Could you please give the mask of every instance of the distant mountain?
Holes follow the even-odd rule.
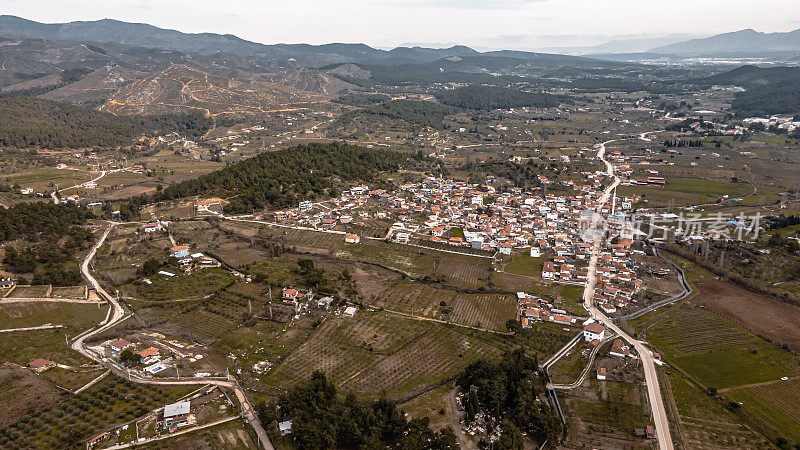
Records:
[[[463,45],[446,48],[400,47],[388,51],[373,48],[363,44],[334,43],[321,45],[299,44],[281,44],[267,45],[245,40],[231,34],[199,33],[195,34],[160,28],[146,24],[125,22],[109,19],[63,23],[45,24],[9,15],[1,15],[0,20],[0,36],[49,39],[54,40],[121,44],[131,47],[155,48],[206,55],[225,53],[241,56],[253,56],[272,59],[293,60],[301,65],[320,66],[328,64],[351,62],[366,64],[395,64],[429,62],[449,56],[470,56],[480,53]]]
[[[721,34],[705,38],[695,39],[654,48],[649,51],[655,53],[661,53],[687,55],[740,55],[751,54],[755,55],[780,52],[795,52],[800,53],[800,29],[788,32],[764,33],[749,29]]]
[[[629,54],[645,52],[655,47],[672,44],[696,37],[696,35],[668,35],[670,36],[643,38],[615,39],[598,45],[586,46],[564,47],[554,47],[541,49],[541,51],[574,55],[592,55],[599,54],[603,55],[628,53]]]

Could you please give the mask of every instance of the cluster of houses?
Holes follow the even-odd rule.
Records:
[[[334,302],[334,298],[327,295],[322,295],[318,296],[309,290],[301,290],[293,288],[284,288],[282,291],[282,300],[284,304],[291,305],[297,314],[312,307],[325,310],[330,309]],[[358,311],[358,308],[354,306],[346,306],[342,309],[338,310],[339,316],[345,318],[354,318]]]
[[[574,325],[578,320],[574,317],[568,315],[566,311],[555,307],[554,305],[563,301],[557,296],[552,302],[539,296],[523,292],[517,292],[519,318],[523,328],[531,328],[533,323],[538,322],[551,322],[569,326]]]

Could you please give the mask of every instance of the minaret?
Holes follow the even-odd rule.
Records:
[[[616,187],[614,187],[613,194],[612,203],[611,216],[613,216],[615,212],[616,196]]]

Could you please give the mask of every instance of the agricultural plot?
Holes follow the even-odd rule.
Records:
[[[115,424],[120,425],[164,404],[172,402],[197,388],[190,386],[163,387],[157,388],[136,384],[113,376],[109,376],[83,393],[72,396],[54,405],[18,418],[14,423],[0,429],[0,448],[69,448],[76,447],[86,440]]]
[[[70,303],[56,302],[28,302],[26,303],[10,303],[0,304],[0,329],[7,329],[39,326],[49,323],[55,325],[64,325],[71,332],[78,332],[97,324],[105,318],[108,308],[105,304]]]
[[[399,244],[370,240],[364,240],[360,244],[344,245],[335,249],[333,256],[338,258],[375,264],[416,277],[433,274],[434,262],[433,252]]]
[[[425,332],[391,355],[382,359],[375,364],[344,382],[343,389],[360,395],[373,395],[384,392],[393,397],[400,397],[404,394],[417,391],[455,375],[470,363],[480,358],[493,359],[499,355],[499,351],[494,347],[479,339],[474,338],[451,327],[436,324],[432,326]]]
[[[515,319],[517,314],[517,301],[510,296],[501,294],[460,294],[449,304],[453,311],[447,317],[453,322],[474,327],[500,331],[506,331],[505,325],[508,320]]]
[[[314,371],[321,370],[335,383],[340,383],[358,373],[376,361],[380,357],[367,349],[351,343],[337,341],[334,337],[340,324],[334,318],[323,323],[310,339],[288,355],[276,368],[272,370],[266,380],[267,383],[283,387],[293,386],[308,379]]]
[[[374,302],[374,306],[405,313],[428,317],[439,317],[441,310],[441,302],[445,302],[447,306],[456,295],[456,291],[445,289],[439,289],[420,283],[406,283],[400,282],[389,288],[378,296],[377,300]]]
[[[725,388],[776,380],[784,376],[793,376],[800,375],[797,357],[750,333],[745,329],[709,311],[697,307],[685,308],[654,326],[648,332],[648,340],[670,357],[670,361],[688,373],[706,387]]]
[[[512,261],[505,264],[503,270],[508,273],[541,279],[541,275],[544,258],[542,257],[534,258],[524,254],[516,254]]]
[[[190,311],[180,315],[173,321],[181,327],[181,330],[189,333],[193,339],[197,339],[201,341],[213,341],[236,325],[233,321],[217,314],[201,309],[194,309]]]
[[[45,298],[49,290],[49,286],[45,285],[30,286],[26,286],[18,285],[9,295],[7,298]]]
[[[753,339],[746,331],[733,327],[722,317],[710,314],[698,308],[682,310],[675,316],[657,325],[652,332],[662,337],[665,343],[672,346],[678,351],[684,353],[707,351],[739,346],[745,344]]]
[[[312,252],[323,250],[324,251],[335,248],[344,242],[344,235],[337,234],[318,231],[302,230],[276,227],[274,228],[265,228],[262,232],[264,236],[283,240],[287,245],[295,247],[301,250]]]
[[[143,299],[154,301],[160,301],[176,299],[197,298],[216,292],[230,285],[236,279],[227,271],[220,268],[208,268],[195,271],[188,275],[170,277],[163,275],[157,275],[150,277],[152,284],[141,283],[138,287],[138,292]]]
[[[796,378],[788,381],[780,381],[728,391],[725,395],[731,399],[742,404],[738,412],[749,421],[754,423],[769,436],[775,439],[784,438],[791,442],[800,442],[800,414],[798,414],[798,405],[800,405],[800,379]]]
[[[588,377],[586,383],[580,387],[561,394],[561,404],[567,417],[568,435],[565,448],[649,448],[648,442],[633,436],[632,430],[652,424],[646,401],[646,389],[642,383],[622,383],[596,380],[595,377]]]
[[[484,258],[472,257],[441,252],[437,252],[434,257],[436,260],[436,275],[441,275],[445,277],[446,283],[455,286],[470,289],[477,289],[486,286],[489,279],[491,267],[491,260]]]
[[[660,377],[665,383],[664,389],[670,389],[677,415],[671,418],[671,425],[678,431],[672,436],[680,441],[684,446],[690,448],[700,448],[712,441],[717,447],[730,449],[761,448],[764,441],[749,429],[739,422],[738,418],[713,400],[709,395],[690,383],[680,375],[673,373],[667,376],[666,371],[662,371]],[[665,404],[669,405],[670,392],[665,392]]]

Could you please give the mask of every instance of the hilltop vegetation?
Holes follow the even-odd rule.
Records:
[[[465,87],[440,92],[436,97],[444,104],[466,109],[483,110],[504,109],[522,107],[552,108],[557,106],[561,103],[567,102],[570,98],[563,96],[557,96],[545,93],[534,93],[493,86],[477,85],[470,85]]]
[[[34,147],[51,149],[56,148],[117,147],[130,145],[137,136],[149,133],[177,132],[185,136],[196,137],[202,134],[210,128],[212,120],[199,113],[165,115],[145,117],[118,116],[56,101],[28,97],[0,96],[0,110],[4,111],[0,116],[0,146],[21,148]]]
[[[375,179],[378,173],[399,168],[408,158],[401,153],[383,150],[374,150],[338,143],[320,144],[314,143],[261,154],[220,170],[168,187],[154,197],[141,197],[123,206],[122,213],[129,216],[134,215],[139,206],[150,201],[160,201],[197,195],[212,195],[230,199],[225,211],[233,213],[242,213],[269,207],[282,208],[295,205],[298,201],[325,195],[329,196],[336,195],[337,182],[369,182]]]
[[[446,116],[458,112],[455,108],[427,101],[399,100],[394,100],[370,107],[368,111],[375,114],[398,119],[424,127],[431,127],[437,129],[443,129],[443,121]]]
[[[795,114],[800,113],[800,80],[792,82],[786,82],[755,87],[751,87],[747,91],[736,94],[731,106],[738,116],[744,117],[753,116],[766,116],[774,114]]]
[[[91,232],[81,226],[93,215],[89,212],[69,204],[56,205],[48,202],[20,203],[8,209],[0,208],[0,241],[7,241],[19,239],[26,241],[24,245],[6,245],[3,262],[8,270],[16,274],[32,274],[33,284],[74,285],[80,283],[81,279],[75,259],[75,253],[84,247],[91,239]]]

